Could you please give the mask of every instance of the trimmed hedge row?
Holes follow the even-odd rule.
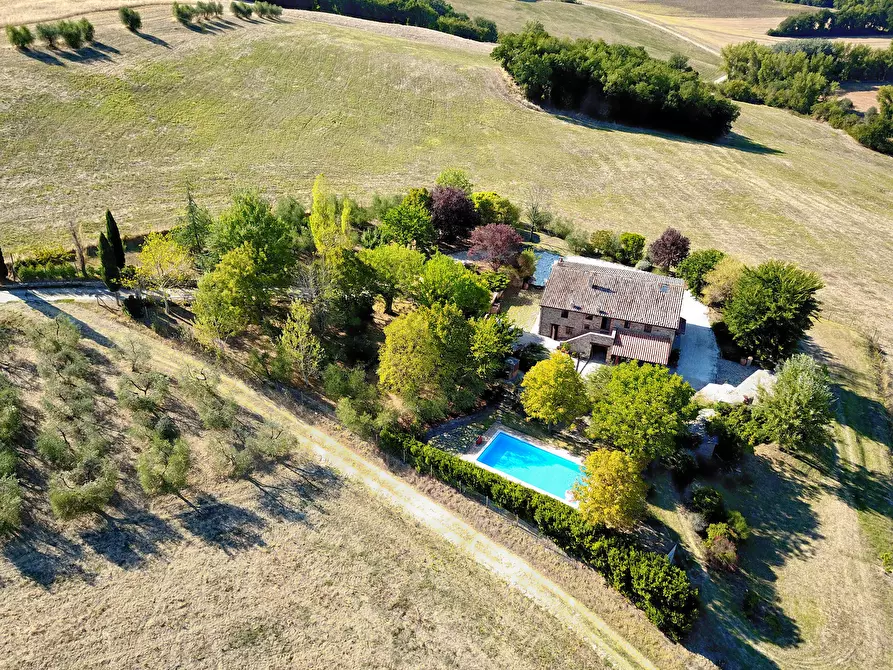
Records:
[[[378,444],[383,450],[404,459],[422,472],[427,473],[452,486],[462,485],[490,498],[499,506],[535,523],[541,532],[566,551],[602,574],[610,585],[622,593],[671,639],[677,642],[690,631],[697,616],[699,607],[698,590],[693,587],[684,571],[670,564],[665,556],[638,548],[629,540],[590,524],[573,508],[555,499],[514,483],[458,457],[422,443],[408,435],[384,431]]]

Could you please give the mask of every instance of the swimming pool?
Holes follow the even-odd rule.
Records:
[[[581,468],[579,463],[559,455],[499,430],[477,458],[476,462],[521,483],[565,501],[569,500],[566,494],[581,477]]]

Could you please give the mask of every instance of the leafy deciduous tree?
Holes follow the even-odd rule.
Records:
[[[522,331],[504,314],[496,314],[470,320],[473,330],[470,349],[471,356],[475,363],[478,376],[485,381],[489,381],[493,379],[505,369],[505,359],[512,353],[515,343],[520,336]]]
[[[721,306],[727,303],[734,293],[734,289],[743,273],[745,265],[740,261],[730,256],[726,256],[718,261],[715,267],[704,275],[702,292],[704,300],[708,305]]]
[[[465,235],[471,230],[480,224],[480,217],[471,200],[465,192],[459,188],[443,186],[436,186],[432,193],[432,222],[437,233],[443,240],[452,240]]]
[[[516,227],[520,221],[520,209],[506,198],[494,192],[478,192],[471,195],[471,199],[480,216],[483,225],[496,224],[503,224]]]
[[[149,287],[157,289],[161,292],[164,303],[165,312],[169,313],[168,293],[170,289],[181,285],[192,275],[193,259],[189,251],[175,240],[172,234],[150,233],[142,246],[140,256],[140,265],[137,271],[139,278]]]
[[[583,381],[570,356],[562,352],[556,351],[549,358],[538,363],[523,377],[522,384],[521,401],[526,414],[532,418],[538,419],[550,425],[572,422],[584,414],[590,408]]]
[[[805,332],[809,329],[820,307],[815,294],[824,286],[816,273],[805,271],[793,264],[775,260],[770,260],[753,269],[745,268],[724,311],[724,319],[736,343],[759,359],[766,361],[778,361],[791,352]]]
[[[393,314],[393,301],[397,296],[410,294],[415,283],[419,280],[425,261],[424,255],[418,251],[394,243],[360,251],[360,259],[370,267],[375,274],[377,291],[384,300],[386,314]]]
[[[420,280],[413,288],[413,297],[422,305],[429,307],[438,302],[452,302],[468,315],[478,314],[486,311],[490,304],[490,292],[476,274],[447,256],[437,254],[425,263]]]
[[[645,240],[644,236],[636,233],[624,232],[618,237],[617,260],[624,264],[633,266],[644,257]]]
[[[716,268],[717,264],[724,258],[725,254],[721,251],[714,249],[698,250],[691,254],[677,265],[676,274],[686,281],[689,289],[695,297],[700,296],[705,283],[705,276]]]
[[[199,281],[194,298],[193,308],[196,318],[197,334],[207,341],[225,338],[242,332],[257,316],[261,308],[269,299],[266,282],[260,274],[256,260],[257,254],[248,242],[244,245],[225,254],[213,271],[204,275]]]
[[[592,419],[587,433],[591,439],[608,444],[624,451],[643,465],[654,458],[671,454],[676,450],[676,439],[686,431],[685,422],[694,418],[697,410],[691,401],[695,390],[681,377],[671,373],[663,366],[627,362],[611,368],[611,377],[598,394],[593,404]]]
[[[828,436],[828,427],[833,417],[832,405],[833,399],[828,371],[825,366],[806,354],[795,354],[779,367],[775,384],[768,390],[761,386],[758,390],[758,401],[754,408],[754,413],[762,425],[768,437],[784,448],[795,450],[807,450],[821,445]]]
[[[471,245],[468,256],[489,262],[494,269],[511,264],[515,261],[519,253],[522,242],[521,237],[511,225],[496,223],[492,223],[474,229],[471,234]]]
[[[579,511],[590,523],[620,530],[631,530],[645,513],[647,485],[640,476],[640,463],[622,451],[606,449],[597,449],[589,454],[583,463],[583,480],[574,486],[573,493],[575,498],[579,503]]]
[[[430,211],[422,205],[403,202],[398,206],[391,209],[385,214],[381,227],[382,234],[385,239],[407,246],[415,245],[418,249],[427,249],[435,242],[435,232]]]
[[[441,187],[452,188],[461,190],[467,195],[471,195],[473,189],[473,185],[466,171],[458,168],[449,168],[442,171],[438,176],[435,181],[436,186]]]
[[[661,235],[649,245],[648,256],[654,264],[666,270],[677,265],[688,256],[690,245],[690,240],[675,228],[667,228]]]

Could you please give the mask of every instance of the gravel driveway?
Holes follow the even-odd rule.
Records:
[[[681,315],[686,321],[686,333],[680,337],[680,358],[675,372],[679,374],[697,390],[716,380],[719,357],[719,349],[708,318],[708,308],[696,300],[689,291],[685,291],[683,301]]]

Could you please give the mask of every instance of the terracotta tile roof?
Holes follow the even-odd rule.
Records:
[[[614,343],[609,352],[610,355],[639,361],[664,365],[668,364],[672,347],[672,343],[669,339],[625,331],[618,331]]]
[[[597,315],[673,329],[678,329],[685,283],[680,279],[661,276],[616,265],[593,265],[578,263],[559,262],[555,264],[546,285],[541,303],[542,306]]]

